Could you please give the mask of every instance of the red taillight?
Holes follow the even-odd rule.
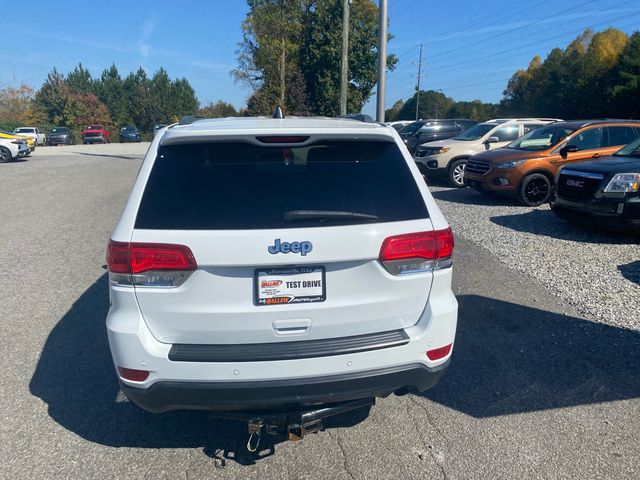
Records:
[[[450,352],[453,344],[448,344],[448,345],[427,351],[426,354],[429,360],[435,361],[443,358],[447,356]]]
[[[154,244],[138,243],[132,243],[130,252],[131,273],[135,274],[153,270],[167,271],[165,270],[192,271],[196,269],[196,261],[190,249],[183,245]]]
[[[107,252],[107,261],[111,283],[115,285],[131,285],[165,287],[173,287],[181,285],[197,267],[196,261],[190,249],[183,245],[142,243],[130,243],[110,241]]]
[[[257,136],[256,138],[259,142],[263,143],[272,144],[293,144],[302,143],[306,141],[311,137],[307,136]]]
[[[150,372],[145,370],[132,369],[121,367],[117,367],[120,376],[125,380],[141,382],[146,380],[149,376]]]
[[[453,234],[450,228],[434,231],[414,233],[395,236],[385,239],[382,245],[379,258],[382,261],[389,261],[416,258],[431,260],[445,259],[452,256],[454,244]]]
[[[115,273],[128,273],[135,274],[153,270],[159,270],[164,271],[168,270],[189,271],[195,270],[197,266],[195,259],[191,251],[187,246],[167,244],[133,243],[110,241],[108,247],[107,259],[109,271]]]
[[[108,245],[107,256],[107,262],[109,271],[115,273],[130,273],[129,249],[130,245],[129,243],[117,242],[110,240]]]

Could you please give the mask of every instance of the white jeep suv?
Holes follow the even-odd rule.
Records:
[[[154,138],[108,247],[110,303],[107,325],[111,353],[124,394],[145,410],[160,412],[177,409],[206,409],[222,412],[269,412],[313,409],[320,405],[343,410],[355,402],[434,386],[449,362],[456,330],[457,303],[451,289],[453,234],[395,129],[354,120],[252,118],[242,119],[198,120],[165,128]]]
[[[459,135],[451,139],[425,143],[418,146],[414,154],[415,161],[425,167],[427,173],[445,174],[449,184],[454,187],[464,187],[464,168],[469,158],[474,155],[486,151],[502,147],[515,140],[529,131],[559,120],[546,118],[519,118],[517,119],[493,119],[475,125]]]

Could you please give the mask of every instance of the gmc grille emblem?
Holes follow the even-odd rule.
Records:
[[[566,181],[566,185],[569,186],[578,187],[576,188],[581,188],[584,186],[584,182],[579,180],[567,179]]]

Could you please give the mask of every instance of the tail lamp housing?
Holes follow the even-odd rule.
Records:
[[[403,275],[421,273],[451,267],[454,244],[454,238],[450,228],[439,230],[405,234],[389,237],[384,240],[380,251],[379,260],[389,272],[395,275]]]
[[[118,242],[111,240],[108,245],[107,260],[110,282],[114,285],[161,287],[176,287],[182,284],[198,266],[191,250],[187,246],[174,244],[142,243]]]

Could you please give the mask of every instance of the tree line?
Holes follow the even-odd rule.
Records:
[[[640,111],[640,31],[629,35],[612,27],[597,33],[588,28],[564,49],[554,48],[543,61],[539,56],[533,57],[527,69],[517,70],[509,81],[502,100],[497,103],[484,103],[479,100],[468,102],[458,102],[437,91],[420,91],[419,118],[468,118],[481,121],[488,118],[518,116],[550,117],[567,119],[608,117],[613,118],[638,118]],[[387,113],[387,120],[415,119],[417,94],[406,101],[399,99]]]
[[[31,125],[46,129],[56,126],[66,126],[78,133],[89,124],[101,124],[111,131],[123,125],[135,125],[144,133],[150,133],[154,123],[169,123],[177,120],[183,115],[196,113],[200,106],[194,90],[185,78],[171,79],[162,67],[150,77],[142,67],[122,78],[114,64],[104,70],[99,78],[93,78],[84,65],[80,64],[65,76],[54,67],[39,90],[26,85],[0,89],[0,128],[9,130],[21,125]]]

